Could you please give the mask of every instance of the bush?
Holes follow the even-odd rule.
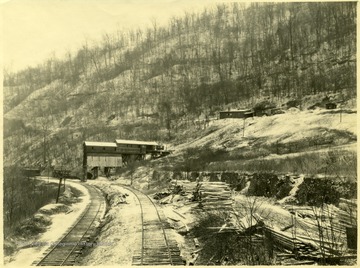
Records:
[[[191,181],[196,181],[197,178],[199,178],[200,174],[199,172],[191,172],[189,177],[188,175],[188,179]]]
[[[292,182],[291,184],[290,177],[288,176],[286,176],[278,182],[277,186],[278,190],[275,197],[278,199],[281,199],[289,195],[289,193],[293,187]]]
[[[320,206],[323,204],[331,204],[338,205],[341,195],[336,186],[335,182],[329,179],[311,178],[304,178],[304,182],[300,185],[296,194],[296,198],[299,204],[304,204],[314,206]]]
[[[251,239],[244,239],[243,235],[241,238],[234,232],[221,232],[208,230],[208,227],[221,227],[229,216],[225,212],[215,211],[214,212],[202,215],[199,222],[193,229],[193,235],[198,238],[203,245],[202,249],[199,254],[198,263],[200,265],[222,265],[222,260],[226,260],[227,265],[236,265],[240,264],[251,265],[262,265],[271,264],[271,259],[264,245],[251,243]]]
[[[298,107],[300,105],[301,101],[297,99],[293,99],[295,100],[291,100],[286,103],[287,108]]]
[[[46,231],[46,227],[50,225],[51,225],[51,219],[45,215],[37,214],[32,217],[28,219],[23,221],[15,230],[15,234],[19,236],[25,237],[30,237]]]
[[[221,174],[221,181],[228,183],[229,185],[237,191],[241,191],[246,185],[246,179],[244,176],[240,176],[238,173],[234,172],[225,172]]]
[[[256,116],[260,116],[264,115],[266,110],[275,108],[276,106],[275,104],[270,102],[270,101],[265,100],[258,103],[253,107],[254,113]]]
[[[4,255],[7,256],[12,254],[16,252],[17,250],[17,246],[15,242],[10,240],[4,240],[4,245],[3,243],[4,251]]]
[[[219,177],[220,173],[216,172],[211,172],[210,175],[209,181],[214,182],[215,181],[219,181]]]
[[[275,174],[271,173],[254,173],[250,181],[250,185],[248,190],[248,194],[250,195],[259,196],[271,197],[275,196],[276,192],[277,192],[276,185],[278,184],[279,180],[277,176]]]
[[[279,177],[272,173],[255,173],[250,180],[250,185],[248,191],[249,195],[269,197],[274,197],[278,199],[281,199],[288,195],[292,188],[292,184],[289,177],[287,176],[283,178]]]
[[[357,183],[352,181],[343,180],[339,180],[335,185],[335,189],[339,192],[341,197],[347,199],[356,199],[357,197]]]
[[[4,212],[4,233],[7,237],[19,225],[21,221],[28,217],[31,217],[38,209],[56,198],[57,190],[57,185],[53,183],[49,184],[38,180],[25,178],[21,173],[19,167],[14,166],[4,168],[4,198],[3,202],[4,206],[3,210]]]

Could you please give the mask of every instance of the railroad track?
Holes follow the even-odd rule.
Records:
[[[132,265],[184,265],[184,262],[180,255],[180,251],[175,240],[170,238],[170,226],[167,222],[163,213],[159,211],[153,201],[148,196],[137,190],[129,187],[123,186],[128,190],[134,193],[139,202],[141,210],[142,232],[142,243],[141,250],[139,251],[133,256]]]
[[[73,266],[82,249],[88,245],[91,234],[93,232],[92,228],[96,219],[98,219],[100,212],[104,206],[104,199],[101,193],[98,189],[91,185],[83,184],[89,191],[91,198],[89,203],[74,225],[69,230],[65,236],[57,243],[48,249],[40,261],[33,262],[33,265],[40,266]]]

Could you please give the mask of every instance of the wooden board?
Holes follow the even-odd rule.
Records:
[[[90,167],[98,166],[103,167],[120,167],[123,165],[121,156],[88,156],[87,159],[87,165]]]

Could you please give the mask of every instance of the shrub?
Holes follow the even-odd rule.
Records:
[[[214,181],[219,181],[219,176],[220,174],[216,172],[211,172],[210,175],[209,181],[213,182]]]
[[[228,265],[244,264],[249,265],[262,265],[271,264],[271,260],[266,248],[263,244],[255,244],[249,239],[240,238],[235,232],[224,232],[212,231],[207,227],[221,227],[229,216],[225,212],[216,211],[203,215],[197,225],[193,229],[193,235],[199,238],[200,242],[203,242],[203,247],[199,254],[198,265],[210,265],[208,264],[222,265],[221,260],[226,260]]]
[[[254,113],[256,116],[260,116],[265,114],[265,110],[274,108],[277,106],[269,101],[265,100],[258,103],[253,107]]]
[[[304,178],[304,182],[300,185],[296,194],[296,198],[299,203],[314,206],[319,206],[323,204],[333,204],[338,205],[341,195],[336,186],[335,182],[329,179],[311,178]]]
[[[41,216],[37,213],[36,215],[30,218],[25,220],[17,227],[16,226],[15,233],[16,235],[24,237],[28,237],[33,236],[46,231],[46,227],[50,225],[51,223],[51,219],[46,216]]]
[[[300,105],[301,101],[297,99],[293,99],[295,100],[291,100],[286,103],[287,108],[289,108],[296,107]]]
[[[228,183],[229,185],[237,191],[239,191],[246,187],[246,179],[244,176],[240,176],[238,173],[234,172],[225,172],[221,174],[221,181]]]
[[[275,196],[275,195],[277,191],[276,186],[279,181],[278,177],[275,174],[271,173],[256,173],[252,176],[248,192],[249,195],[260,196],[270,197]]]
[[[55,199],[57,192],[57,185],[53,183],[49,184],[38,180],[24,178],[20,171],[20,168],[16,166],[4,167],[4,201],[3,199],[4,207],[3,209],[4,213],[4,233],[7,237],[20,223],[24,219],[31,216],[41,207]]]
[[[277,192],[275,196],[277,199],[281,199],[287,196],[293,187],[292,182],[291,184],[290,177],[288,176],[286,176],[278,182],[277,187],[278,188]]]
[[[196,180],[200,175],[200,173],[198,172],[191,172],[189,177],[188,175],[188,179],[191,181],[196,181]]]

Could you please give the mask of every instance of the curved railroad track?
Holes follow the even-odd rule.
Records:
[[[69,230],[65,236],[57,243],[46,251],[45,254],[41,260],[34,263],[32,265],[41,266],[71,266],[75,264],[75,260],[81,252],[82,248],[84,248],[89,240],[92,231],[91,230],[96,219],[98,219],[100,211],[103,209],[104,203],[104,198],[99,190],[93,186],[85,184],[83,184],[89,191],[91,198],[89,203],[74,225]]]
[[[185,265],[180,255],[180,251],[175,240],[170,238],[170,227],[165,218],[164,214],[158,210],[155,204],[148,196],[137,190],[126,186],[122,186],[136,195],[139,202],[141,210],[142,232],[142,245],[141,249],[133,258],[132,265]]]

